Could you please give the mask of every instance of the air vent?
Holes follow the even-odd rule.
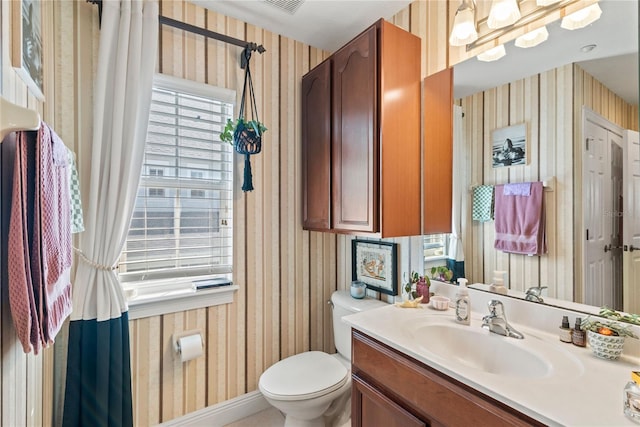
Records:
[[[305,0],[263,0],[267,3],[270,4],[279,9],[288,13],[289,14],[294,15],[295,13],[304,1]]]

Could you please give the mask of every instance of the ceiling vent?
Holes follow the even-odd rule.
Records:
[[[263,0],[267,3],[270,4],[279,9],[293,16],[295,13],[304,1],[305,0]]]

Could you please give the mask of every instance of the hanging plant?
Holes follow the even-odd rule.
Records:
[[[250,70],[249,62],[251,55],[251,51],[246,48],[243,53],[245,68],[245,77],[238,118],[235,122],[229,119],[220,135],[221,140],[233,144],[236,152],[245,155],[243,191],[251,191],[254,189],[253,185],[250,159],[250,155],[257,154],[261,151],[261,145],[262,135],[268,129],[259,121],[253,85]],[[252,119],[248,120],[245,116],[245,103],[247,96],[249,97],[250,111]]]
[[[226,142],[233,146],[234,146],[234,134],[237,127],[248,128],[252,130],[255,134],[261,134],[268,130],[261,122],[255,120],[251,120],[247,121],[241,117],[234,121],[231,119],[227,119],[227,122],[223,130],[220,135],[221,141]]]

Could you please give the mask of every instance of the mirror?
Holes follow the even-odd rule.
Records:
[[[553,179],[553,188],[545,192],[547,236],[549,254],[538,257],[504,254],[493,249],[493,222],[481,223],[471,221],[470,206],[463,207],[462,228],[461,233],[465,250],[465,273],[470,283],[492,283],[493,270],[509,271],[507,282],[515,295],[524,296],[523,291],[532,286],[548,286],[542,293],[543,299],[585,302],[583,250],[577,236],[582,239],[582,204],[587,200],[580,177],[583,167],[580,152],[572,139],[581,140],[582,101],[587,104],[604,95],[604,89],[593,89],[593,93],[577,93],[587,86],[589,91],[599,82],[629,105],[635,117],[626,119],[626,128],[638,130],[638,4],[634,1],[601,0],[602,17],[586,28],[570,31],[561,29],[559,20],[547,26],[550,38],[539,46],[527,49],[516,48],[513,41],[506,45],[506,56],[495,62],[485,63],[472,58],[454,67],[454,98],[462,105],[464,113],[464,139],[476,144],[476,148],[466,142],[462,168],[453,170],[463,172],[468,186]],[[494,168],[488,164],[490,153],[486,147],[477,147],[490,139],[492,130],[523,122],[527,123],[528,147],[531,157],[526,166]],[[628,297],[637,300],[640,293],[640,276],[619,279],[635,282],[627,285],[639,295]],[[463,205],[471,203],[471,192],[463,194]],[[628,304],[615,309],[629,311]],[[574,62],[582,71],[574,72]],[[603,305],[594,300],[591,305]],[[640,312],[639,305],[633,312]]]

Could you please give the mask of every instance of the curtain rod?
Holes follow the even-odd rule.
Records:
[[[251,52],[256,51],[261,54],[265,52],[266,50],[263,46],[253,42],[249,42],[222,34],[203,28],[180,21],[160,15],[159,16],[159,23],[162,25],[166,25],[209,38],[221,41],[225,43],[235,45],[244,48],[241,58],[241,67],[244,69],[251,56]],[[88,3],[97,4],[99,11],[99,16],[100,22],[102,17],[102,0],[86,0]]]

